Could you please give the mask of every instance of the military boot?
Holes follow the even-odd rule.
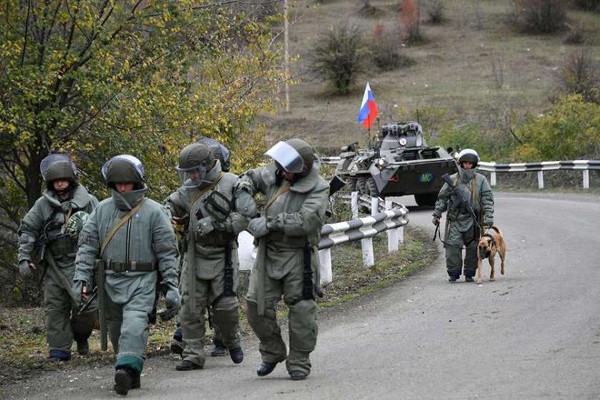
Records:
[[[117,394],[125,396],[127,395],[129,390],[132,388],[134,372],[129,368],[123,367],[116,370],[115,376],[115,382],[114,389]],[[139,383],[139,377],[138,379],[138,385]]]
[[[89,347],[88,340],[80,340],[76,342],[78,355],[79,354],[81,355],[85,355],[89,354]]]
[[[243,361],[244,355],[242,348],[239,346],[229,349],[229,354],[231,359],[235,364],[239,364]]]
[[[210,353],[211,357],[214,357],[225,356],[229,353],[223,342],[220,338],[214,338],[213,341],[214,347]]]

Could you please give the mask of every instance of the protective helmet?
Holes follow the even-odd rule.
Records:
[[[144,167],[139,159],[131,155],[119,155],[112,158],[104,164],[101,171],[108,187],[114,188],[115,183],[133,183],[137,189],[143,186],[144,178]]]
[[[67,155],[57,153],[55,154],[50,154],[41,161],[40,166],[40,171],[45,182],[48,184],[56,180],[62,179],[67,180],[73,183],[77,183],[76,168],[74,162],[73,164]]]
[[[312,147],[306,142],[300,139],[290,139],[284,142],[280,141],[268,150],[265,154],[271,158],[279,164],[284,171],[302,175],[304,176],[308,174],[312,168],[312,165],[316,158]]]
[[[201,137],[197,142],[208,146],[212,152],[215,159],[218,159],[220,162],[222,171],[227,172],[230,170],[230,153],[227,147],[222,144],[216,140],[211,138],[205,137]]]
[[[206,144],[198,143],[194,143],[187,146],[180,152],[179,159],[179,163],[176,169],[179,175],[181,181],[184,187],[191,188],[200,187],[205,181],[206,173],[214,167],[215,163],[214,154]]]
[[[462,162],[470,162],[473,164],[473,168],[475,168],[478,164],[480,160],[478,153],[475,150],[471,149],[464,149],[459,153],[458,158],[458,162],[460,166]]]

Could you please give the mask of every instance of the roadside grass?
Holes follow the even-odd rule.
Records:
[[[412,227],[405,227],[404,242],[395,254],[387,254],[387,239],[385,234],[374,237],[374,252],[376,256],[376,266],[369,268],[363,267],[360,242],[352,242],[337,246],[332,250],[333,270],[333,282],[322,289],[326,296],[317,300],[321,308],[333,309],[337,306],[389,286],[416,270],[433,262],[437,257],[437,248],[422,230]],[[100,351],[99,331],[94,330],[90,339],[90,355],[80,356],[73,350],[71,362],[49,363],[45,361],[48,351],[45,339],[44,313],[42,308],[1,308],[0,313],[0,382],[0,386],[10,381],[25,379],[33,374],[64,368],[76,368],[83,365],[99,366],[108,365],[114,361],[114,354],[109,343],[109,351],[105,352]],[[172,335],[175,328],[175,321],[171,320],[166,322],[159,321],[154,325],[150,325],[147,353],[147,357],[168,354]],[[242,335],[246,337],[253,335],[245,316],[245,302],[241,301],[241,319]],[[281,301],[278,313],[281,325],[286,325],[287,309]],[[207,329],[207,344],[213,333]]]

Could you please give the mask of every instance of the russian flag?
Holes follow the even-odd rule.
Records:
[[[370,129],[378,115],[378,109],[372,92],[369,83],[367,82],[361,105],[357,121],[361,124],[367,129]]]

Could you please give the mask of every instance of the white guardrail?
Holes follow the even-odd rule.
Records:
[[[537,172],[538,184],[539,189],[544,189],[544,171],[567,170],[581,170],[583,175],[582,182],[583,189],[589,189],[589,170],[600,170],[600,160],[573,160],[571,161],[554,161],[523,163],[519,163],[499,164],[495,162],[480,162],[478,168],[479,170],[490,172],[490,186],[496,186],[496,174],[510,172]],[[322,157],[321,159],[324,164],[336,164],[340,162],[340,157]]]
[[[388,200],[384,202],[380,199],[363,196],[359,196],[357,192],[353,192],[350,197],[353,220],[323,225],[321,232],[321,239],[319,243],[320,273],[320,285],[327,285],[333,281],[331,250],[333,246],[350,241],[361,240],[364,267],[370,267],[375,264],[372,237],[381,232],[387,231],[388,239],[388,252],[392,253],[398,250],[399,244],[404,242],[404,233],[403,228],[408,222],[407,216],[408,210],[405,206]],[[256,256],[256,250],[253,244],[254,238],[249,232],[244,231],[238,236],[239,244],[239,254],[240,270],[251,270]],[[358,218],[359,205],[371,209],[371,216]]]

